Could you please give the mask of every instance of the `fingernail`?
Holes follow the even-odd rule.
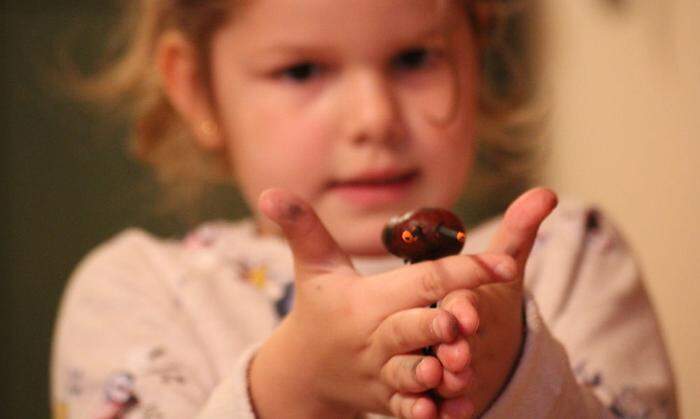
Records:
[[[505,262],[505,261],[498,264],[495,268],[495,272],[501,280],[505,281],[509,281],[515,278],[517,273],[516,268],[512,262]]]
[[[464,333],[468,335],[474,334],[478,329],[479,323],[479,319],[478,315],[474,316],[471,311],[466,308],[466,303],[463,303],[456,307],[455,306],[455,310],[458,310],[457,315],[460,324],[463,329]]]
[[[443,336],[442,319],[441,321],[442,316],[436,316],[433,321],[432,324],[433,331],[437,337],[442,338],[443,338]]]
[[[425,365],[425,357],[418,362],[418,363],[415,368],[415,374],[417,379],[423,384],[425,373],[423,370],[426,368]]]
[[[444,339],[448,338],[449,331],[447,330],[454,328],[452,323],[445,315],[439,315],[433,319],[432,325],[434,332],[439,338]]]

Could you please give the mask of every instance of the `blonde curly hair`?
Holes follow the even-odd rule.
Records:
[[[87,77],[78,77],[75,84],[82,97],[114,105],[129,112],[128,117],[133,121],[130,148],[137,157],[153,167],[171,202],[183,203],[197,201],[207,185],[229,182],[223,156],[200,149],[192,139],[190,130],[167,98],[153,62],[156,43],[166,31],[177,30],[196,45],[204,75],[209,74],[209,42],[212,35],[237,9],[232,3],[242,6],[250,0],[150,0],[131,2],[127,7],[113,35],[111,52],[114,57],[105,69]],[[465,8],[474,28],[482,69],[481,85],[479,90],[477,167],[471,186],[473,195],[499,186],[521,184],[533,163],[532,152],[540,119],[536,104],[536,66],[538,53],[533,22],[538,12],[534,0],[459,0]]]

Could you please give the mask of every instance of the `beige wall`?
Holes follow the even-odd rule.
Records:
[[[561,193],[574,195],[599,204],[616,220],[638,253],[646,272],[648,288],[664,328],[676,374],[683,415],[687,418],[700,418],[700,401],[697,396],[700,383],[700,182],[700,27],[700,0],[640,0],[615,2],[603,0],[544,0],[546,59],[553,109],[551,116],[549,162],[542,174],[543,182]]]

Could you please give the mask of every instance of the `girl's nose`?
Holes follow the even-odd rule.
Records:
[[[373,73],[357,74],[348,87],[347,93],[349,105],[344,116],[346,120],[348,131],[348,136],[352,142],[357,144],[369,142],[396,143],[399,139],[400,110],[397,98],[392,89],[391,82],[381,75]]]

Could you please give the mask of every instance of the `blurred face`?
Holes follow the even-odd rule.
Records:
[[[253,211],[259,194],[268,187],[282,187],[295,192],[311,204],[333,236],[348,253],[359,255],[385,254],[380,238],[381,228],[390,217],[423,206],[451,207],[460,195],[471,166],[476,81],[472,37],[466,16],[456,1],[422,0],[255,0],[214,35],[212,47],[212,83],[216,112],[225,139],[226,151],[236,180]],[[258,216],[259,224],[264,232],[276,232],[275,226]]]

